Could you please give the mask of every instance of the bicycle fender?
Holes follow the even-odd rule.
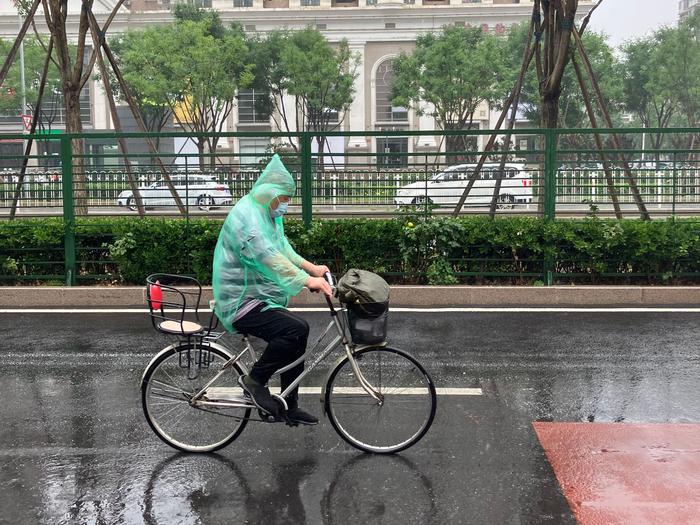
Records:
[[[320,397],[319,401],[323,404],[323,408],[322,412],[325,418],[327,414],[327,405],[326,401],[327,387],[331,376],[333,372],[343,361],[347,359],[347,356],[344,352],[343,355],[339,357],[329,369],[326,375],[326,377],[321,388]],[[352,348],[351,352],[354,354],[362,350],[370,348],[384,348],[388,346],[387,341],[382,343],[369,345],[359,345]]]

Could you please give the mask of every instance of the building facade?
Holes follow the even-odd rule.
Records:
[[[383,131],[436,130],[435,122],[430,116],[418,116],[413,110],[392,106],[390,96],[393,75],[392,62],[402,51],[411,52],[419,34],[438,31],[445,25],[460,25],[480,27],[485,31],[502,34],[511,26],[530,19],[533,0],[204,0],[203,5],[218,10],[224,23],[240,22],[247,32],[263,34],[275,29],[315,27],[332,43],[345,39],[359,60],[355,99],[340,126],[341,130],[355,131],[366,130]],[[335,138],[328,144],[329,160],[346,153],[376,155],[387,154],[387,159],[397,159],[391,154],[435,151],[445,147],[434,137],[367,137]],[[111,34],[172,21],[171,0],[128,0],[108,30]],[[260,94],[250,90],[240,92],[238,103],[227,123],[227,131],[275,131],[273,120],[256,112],[254,101]],[[93,80],[89,86],[90,111],[86,119],[86,129],[104,130],[113,128],[106,100],[100,84]],[[221,152],[255,154],[264,152],[270,143],[266,139],[242,139],[234,141],[222,140],[219,146]],[[12,7],[0,8],[0,38],[13,39],[17,35],[18,18]],[[488,129],[497,117],[486,104],[475,115],[477,128]],[[69,0],[69,32],[76,33],[81,0]],[[114,4],[115,0],[96,0],[94,9],[99,21],[104,20]],[[21,121],[6,117],[0,121],[0,131],[21,130]],[[594,1],[580,1],[579,12],[583,15],[594,5]],[[194,145],[174,143],[173,148],[189,151]],[[39,31],[46,31],[42,16],[37,16]]]
[[[700,0],[679,0],[679,17],[680,21],[682,21],[689,16],[696,9],[697,9],[700,4]]]

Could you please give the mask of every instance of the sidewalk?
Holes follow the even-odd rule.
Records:
[[[410,307],[581,307],[649,307],[653,306],[700,307],[700,287],[599,286],[505,287],[470,286],[392,286],[391,291],[391,305]],[[144,287],[0,287],[0,308],[145,308]],[[322,307],[326,304],[322,297],[305,290],[291,301],[291,307]],[[201,304],[205,309],[211,296],[211,287],[205,287]]]

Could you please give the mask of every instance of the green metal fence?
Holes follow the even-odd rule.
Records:
[[[27,281],[39,277],[64,280],[70,284],[100,277],[98,254],[102,246],[89,246],[76,237],[76,218],[104,216],[167,216],[224,218],[230,207],[251,188],[267,158],[277,151],[298,181],[298,195],[290,208],[290,215],[300,217],[307,229],[315,218],[348,217],[395,217],[407,213],[428,216],[451,215],[468,185],[472,184],[458,215],[535,216],[549,220],[592,216],[635,218],[695,217],[700,214],[700,158],[697,147],[700,129],[620,129],[553,130],[523,129],[502,134],[494,151],[490,151],[478,177],[472,176],[491,131],[437,132],[384,131],[308,133],[223,133],[216,136],[222,146],[213,152],[195,146],[215,136],[176,133],[92,133],[52,136],[50,149],[45,135],[0,135],[0,143],[16,145],[14,153],[3,147],[0,156],[0,220],[51,216],[62,217],[63,243],[45,249],[62,252],[62,272],[57,267],[58,261],[36,260],[53,270],[25,273]],[[549,283],[554,262],[544,259],[539,274]],[[76,265],[89,265],[94,255],[97,270],[76,276]],[[37,145],[28,157],[21,155],[26,141],[31,138]],[[83,154],[74,156],[71,141],[83,141]],[[269,144],[265,150],[250,150],[250,142]],[[593,134],[601,135],[605,149],[598,151]],[[652,137],[663,137],[660,147],[649,147]],[[159,144],[155,152],[149,150],[148,141]],[[120,139],[126,142],[128,154],[118,145]],[[447,143],[455,151],[445,151]]]

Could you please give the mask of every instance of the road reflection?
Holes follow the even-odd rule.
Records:
[[[335,475],[321,502],[321,513],[325,524],[368,523],[382,523],[429,524],[435,522],[435,497],[431,480],[411,461],[402,455],[386,456],[374,456],[362,454],[353,457],[336,469]]]
[[[158,524],[239,523],[292,524],[317,523],[320,519],[324,524],[357,523],[385,523],[426,524],[435,523],[435,497],[431,481],[413,462],[402,456],[381,456],[357,455],[331,469],[332,477],[328,483],[315,458],[310,456],[280,463],[260,470],[252,469],[247,476],[236,461],[218,454],[197,455],[178,453],[161,460],[155,467],[145,487],[143,502],[143,522],[152,525]],[[273,475],[266,478],[267,471]]]

